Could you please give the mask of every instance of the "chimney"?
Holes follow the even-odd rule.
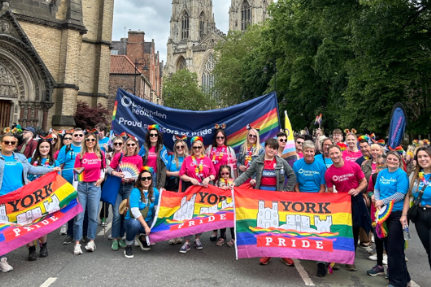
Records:
[[[141,31],[129,31],[128,34],[127,51],[127,55],[132,62],[139,62],[143,61],[142,59],[144,56],[144,48],[145,32]]]

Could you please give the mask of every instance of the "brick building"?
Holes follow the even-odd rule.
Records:
[[[73,116],[76,109],[77,101],[84,101],[95,107],[98,103],[106,105],[108,96],[111,34],[112,34],[113,0],[0,0],[0,128],[16,122],[24,126],[30,125],[46,129],[50,127],[60,128],[75,126]]]

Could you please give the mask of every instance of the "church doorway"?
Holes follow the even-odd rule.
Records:
[[[9,127],[10,125],[11,112],[11,108],[12,104],[11,101],[4,100],[0,100],[0,128],[2,128]]]

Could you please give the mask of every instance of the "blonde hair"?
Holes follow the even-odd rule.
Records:
[[[98,141],[98,139],[96,135],[92,133],[87,133],[84,137],[84,143],[82,144],[81,145],[80,159],[82,160],[84,155],[88,152],[88,149],[86,143],[85,143],[87,139],[91,136],[95,138],[95,141],[94,152],[98,158],[98,159],[102,159],[102,153],[99,146]]]
[[[128,138],[127,138],[123,145],[124,145],[123,147],[124,155],[127,156],[133,156],[138,154],[139,150],[139,145],[137,141],[137,140],[134,139],[130,137]],[[127,143],[131,141],[134,142],[136,144],[134,154],[130,155],[128,154]]]
[[[176,167],[179,168],[178,153],[176,147],[177,144],[179,143],[183,143],[184,145],[184,155],[182,156],[187,157],[189,154],[189,152],[187,144],[184,140],[176,140],[174,144],[174,159],[176,163]]]
[[[252,128],[248,130],[245,141],[241,147],[240,149],[242,154],[246,154],[249,148],[250,148],[253,146],[249,146],[248,137],[250,133],[251,132],[253,132],[257,135],[255,147],[257,148],[254,151],[253,156],[255,156],[259,155],[259,151],[261,150],[260,137],[259,133],[256,129]]]

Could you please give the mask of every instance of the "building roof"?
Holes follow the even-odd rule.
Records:
[[[134,75],[135,73],[134,63],[125,55],[111,55],[111,61],[110,74],[130,74]],[[140,74],[142,72],[139,68],[135,71]]]

